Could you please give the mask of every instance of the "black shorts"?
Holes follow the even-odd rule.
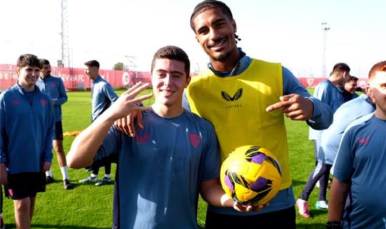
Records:
[[[45,192],[46,188],[46,177],[44,172],[25,172],[27,173],[9,174],[8,177],[8,181],[5,186],[7,190],[7,194],[14,200],[18,200],[23,199],[29,197],[35,197],[38,192]]]
[[[54,140],[58,140],[63,141],[63,134],[62,121],[59,121],[55,122],[55,131]]]

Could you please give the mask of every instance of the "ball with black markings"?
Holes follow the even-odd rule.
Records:
[[[249,145],[244,145],[233,150],[222,164],[220,178],[222,187],[228,196],[241,204],[245,204],[260,205],[268,203],[279,191],[282,179],[280,164],[273,154],[268,150],[259,146]]]

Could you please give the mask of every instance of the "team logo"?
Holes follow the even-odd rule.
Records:
[[[314,80],[314,78],[307,78],[307,82],[308,86],[309,87],[313,86]]]
[[[370,136],[367,136],[367,137],[363,139],[360,137],[358,137],[358,142],[363,145],[367,144],[369,140]]]
[[[243,94],[243,88],[241,88],[236,91],[236,92],[233,96],[233,97],[228,94],[227,92],[221,91],[221,95],[224,100],[229,101],[235,101],[241,98]]]
[[[44,108],[45,106],[47,101],[43,99],[41,99],[41,103],[43,106]]]
[[[146,142],[149,138],[149,134],[144,134],[146,135],[141,136],[138,134],[136,134],[136,138],[138,143],[146,143]]]
[[[51,87],[56,87],[55,83],[53,82],[51,82],[50,86],[51,84]]]
[[[201,136],[198,134],[189,134],[189,138],[191,143],[194,148],[197,148],[198,146],[201,142]]]
[[[17,105],[21,102],[18,100],[12,100],[12,101],[14,105]]]

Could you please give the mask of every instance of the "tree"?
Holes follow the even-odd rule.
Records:
[[[113,67],[113,70],[121,70],[122,71],[127,69],[127,67],[121,62],[116,63]]]

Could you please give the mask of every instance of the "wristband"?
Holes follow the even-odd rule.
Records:
[[[326,224],[326,229],[342,229],[342,225],[341,221],[328,221]]]

